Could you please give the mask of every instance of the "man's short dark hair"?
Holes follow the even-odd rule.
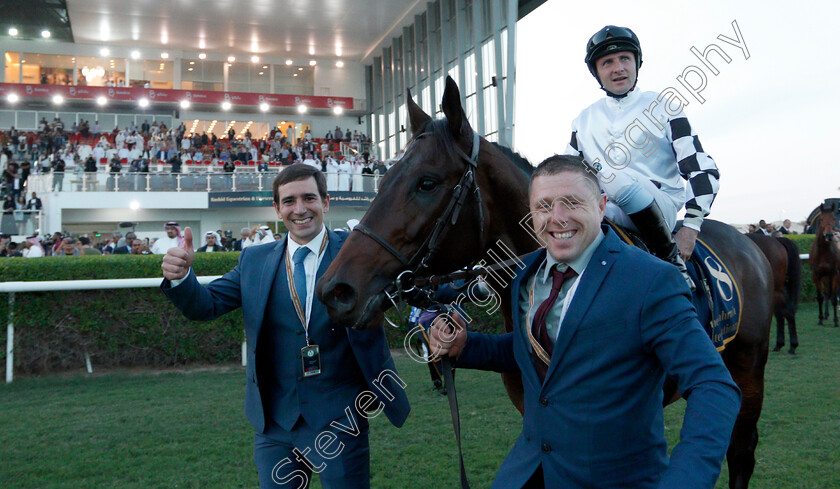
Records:
[[[305,180],[311,177],[315,179],[319,194],[322,200],[325,200],[327,196],[326,176],[318,169],[308,165],[302,164],[295,164],[286,168],[275,177],[273,184],[273,199],[275,203],[279,205],[279,187],[283,185],[294,181]]]
[[[546,159],[538,165],[530,177],[529,184],[529,196],[534,179],[541,176],[550,176],[565,172],[573,172],[579,174],[592,183],[597,196],[600,192],[600,187],[597,175],[597,171],[587,163],[580,156],[562,155],[555,155]]]
[[[91,240],[87,237],[83,236],[79,238],[79,242],[83,245],[90,245]]]

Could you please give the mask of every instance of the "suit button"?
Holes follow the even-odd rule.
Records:
[[[548,406],[549,403],[548,402],[547,398],[541,398],[539,401],[540,405],[544,407]]]
[[[551,451],[551,446],[548,444],[544,443],[543,445],[542,443],[542,451],[545,453],[550,453]]]

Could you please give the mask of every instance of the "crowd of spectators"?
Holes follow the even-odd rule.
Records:
[[[173,221],[165,224],[164,229],[167,236],[159,238],[139,238],[134,231],[125,233],[115,232],[109,237],[85,234],[74,236],[68,233],[55,232],[52,236],[43,237],[37,234],[28,237],[21,242],[13,242],[11,234],[5,233],[0,234],[0,257],[25,257],[98,255],[127,254],[135,255],[164,254],[171,246],[181,246],[183,241],[178,223]],[[267,225],[242,228],[237,240],[230,230],[209,231],[204,234],[196,252],[222,252],[239,251],[250,246],[268,243],[285,238],[284,234],[272,231]]]
[[[83,120],[68,127],[57,117],[51,123],[42,117],[37,131],[23,132],[13,127],[0,133],[0,171],[4,177],[0,181],[0,199],[11,193],[15,201],[26,192],[27,176],[54,172],[53,191],[63,190],[64,174],[105,173],[112,177],[122,173],[170,173],[207,172],[232,173],[244,167],[256,171],[267,171],[271,168],[294,164],[309,164],[336,175],[331,190],[349,190],[352,185],[349,175],[383,173],[390,167],[390,163],[375,160],[365,148],[369,148],[369,139],[362,133],[336,128],[327,132],[324,138],[314,138],[308,129],[300,138],[294,138],[294,127],[290,124],[284,132],[275,127],[263,138],[255,138],[249,130],[237,135],[232,128],[220,138],[214,133],[189,133],[183,123],[174,128],[155,122],[146,122],[104,133],[98,121]],[[355,153],[346,157],[339,152],[341,143],[349,143]],[[340,174],[348,175],[348,179],[339,179]]]
[[[792,234],[799,234],[793,230],[791,220],[786,218],[779,227],[771,223],[767,223],[764,219],[761,219],[758,224],[749,224],[747,233],[756,233],[776,237]],[[804,234],[808,234],[807,226],[804,230]]]

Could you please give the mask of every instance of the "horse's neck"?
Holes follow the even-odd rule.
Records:
[[[524,219],[528,213],[527,179],[519,176],[520,170],[511,164],[509,168],[505,168],[500,165],[492,169],[487,176],[490,187],[488,195],[492,195],[492,200],[488,201],[490,207],[487,218],[490,225],[490,234],[486,241],[488,246],[492,248],[497,241],[501,241],[512,247],[512,251],[519,255],[535,250],[539,246],[528,229],[530,222]]]

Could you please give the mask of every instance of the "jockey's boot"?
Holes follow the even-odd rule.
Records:
[[[689,288],[693,293],[695,285],[689,276],[684,262],[679,253],[678,248],[666,219],[657,203],[653,201],[649,206],[636,213],[627,215],[636,227],[649,250],[656,256],[676,266],[682,274]]]

